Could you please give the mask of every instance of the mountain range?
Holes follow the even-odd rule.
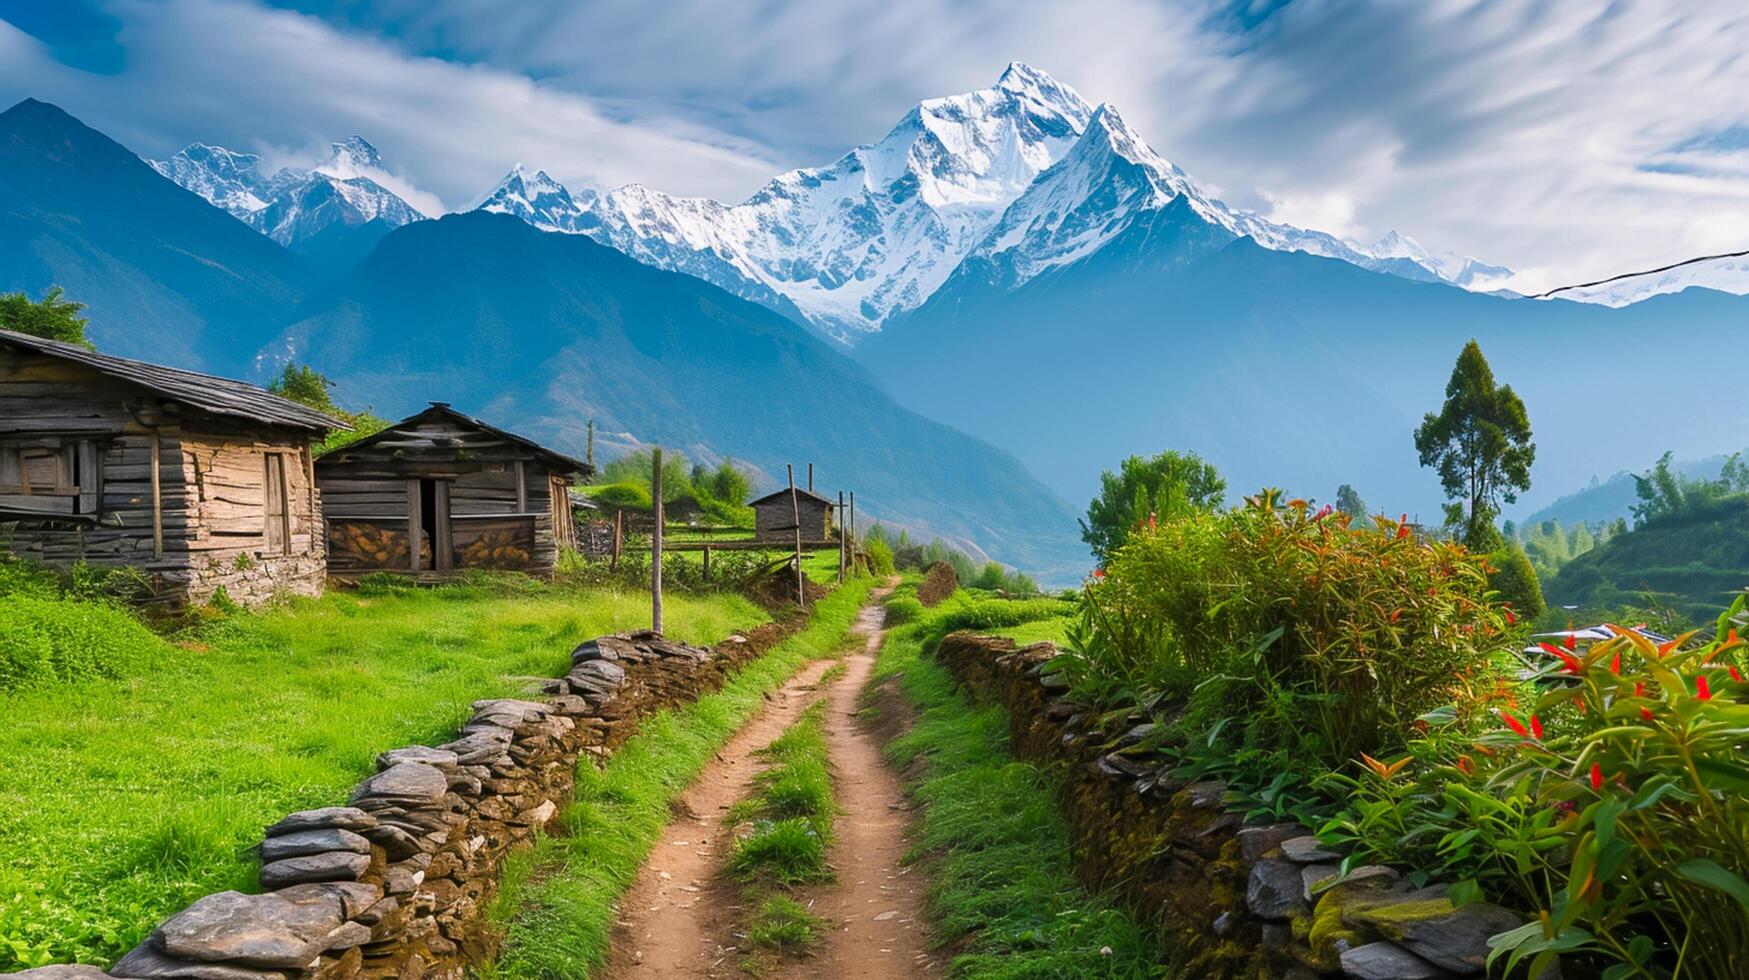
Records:
[[[961,265],[1000,255],[1022,277],[1070,260],[1099,243],[1099,227],[1114,228],[1185,193],[1211,221],[1267,247],[1333,257],[1371,270],[1478,289],[1491,289],[1511,276],[1510,270],[1461,256],[1435,253],[1393,231],[1372,246],[1278,223],[1219,202],[1130,131],[1110,105],[1092,106],[1073,89],[1032,66],[1013,62],[989,89],[923,101],[876,143],[856,147],[830,165],[781,173],[741,204],[673,196],[636,183],[604,192],[568,189],[543,171],[517,166],[469,208],[512,214],[543,230],[588,235],[647,264],[690,274],[852,343],[896,317],[920,307]],[[232,177],[234,172],[258,173],[252,156],[196,145],[159,169],[218,206],[254,208],[263,192]],[[1114,138],[1126,145],[1135,170],[1134,194],[1108,201],[1084,201],[1078,214],[1041,215],[1029,213],[1074,184],[1092,180]],[[1023,225],[1043,219],[1052,223],[1047,243],[1028,239]],[[297,248],[296,234],[275,239]]]
[[[825,487],[855,489],[860,512],[1065,582],[1086,569],[1071,511],[1005,452],[899,407],[868,372],[804,326],[695,278],[643,265],[584,236],[549,234],[508,216],[479,212],[410,222],[386,234],[355,266],[333,281],[314,270],[303,257],[172,181],[123,147],[53,106],[26,100],[0,116],[0,289],[38,294],[54,283],[88,306],[90,338],[108,352],[261,381],[289,359],[312,363],[335,380],[340,401],[398,417],[441,399],[581,456],[588,420],[597,420],[606,449],[663,443],[703,462],[729,456],[774,487],[787,463],[814,463]]]

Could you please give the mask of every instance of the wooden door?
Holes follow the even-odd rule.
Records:
[[[267,453],[265,457],[264,489],[265,549],[269,554],[282,555],[290,554],[290,513],[284,455],[276,453]]]

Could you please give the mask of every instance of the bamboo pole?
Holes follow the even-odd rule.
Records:
[[[792,501],[792,512],[794,519],[794,529],[796,581],[798,606],[805,607],[806,599],[802,561],[802,531],[799,516],[799,497],[794,477],[793,465],[786,464],[790,494]]]
[[[842,585],[846,577],[847,553],[845,495],[842,489],[838,495],[838,541],[839,547],[838,582]]]
[[[853,564],[856,558],[859,547],[855,493],[852,490],[849,494],[850,518],[850,544]]]
[[[659,635],[663,632],[663,599],[662,566],[664,529],[664,510],[662,496],[662,451],[660,447],[654,447],[652,455],[653,468],[652,481],[652,492],[655,523],[653,534],[652,561],[652,630]]]

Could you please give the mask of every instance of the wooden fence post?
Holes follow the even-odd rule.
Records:
[[[792,513],[794,517],[794,530],[796,581],[798,606],[806,608],[805,580],[802,564],[802,531],[799,516],[799,498],[794,476],[794,465],[786,464],[790,494],[792,499]]]
[[[859,543],[857,520],[855,494],[852,490],[849,495],[850,517],[850,543],[852,560],[853,564],[858,553]]]
[[[653,534],[652,561],[652,630],[660,635],[663,631],[663,600],[662,567],[664,528],[664,511],[662,497],[662,451],[660,447],[654,447],[652,455],[653,466],[652,483],[652,492],[655,523]]]
[[[710,545],[707,541],[702,548],[702,571],[704,579],[708,585],[710,573],[710,567],[711,549]]]
[[[616,572],[620,560],[623,544],[624,510],[616,510],[615,517],[610,564],[610,572]]]
[[[846,547],[846,526],[845,495],[842,489],[838,495],[838,507],[837,511],[838,521],[839,554],[838,573],[838,583],[843,585],[846,575],[847,556]]]

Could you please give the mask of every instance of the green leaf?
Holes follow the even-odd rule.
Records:
[[[1726,893],[1736,899],[1745,910],[1749,910],[1749,882],[1745,882],[1741,877],[1709,859],[1697,858],[1685,862],[1678,867],[1678,873],[1689,880]]]

